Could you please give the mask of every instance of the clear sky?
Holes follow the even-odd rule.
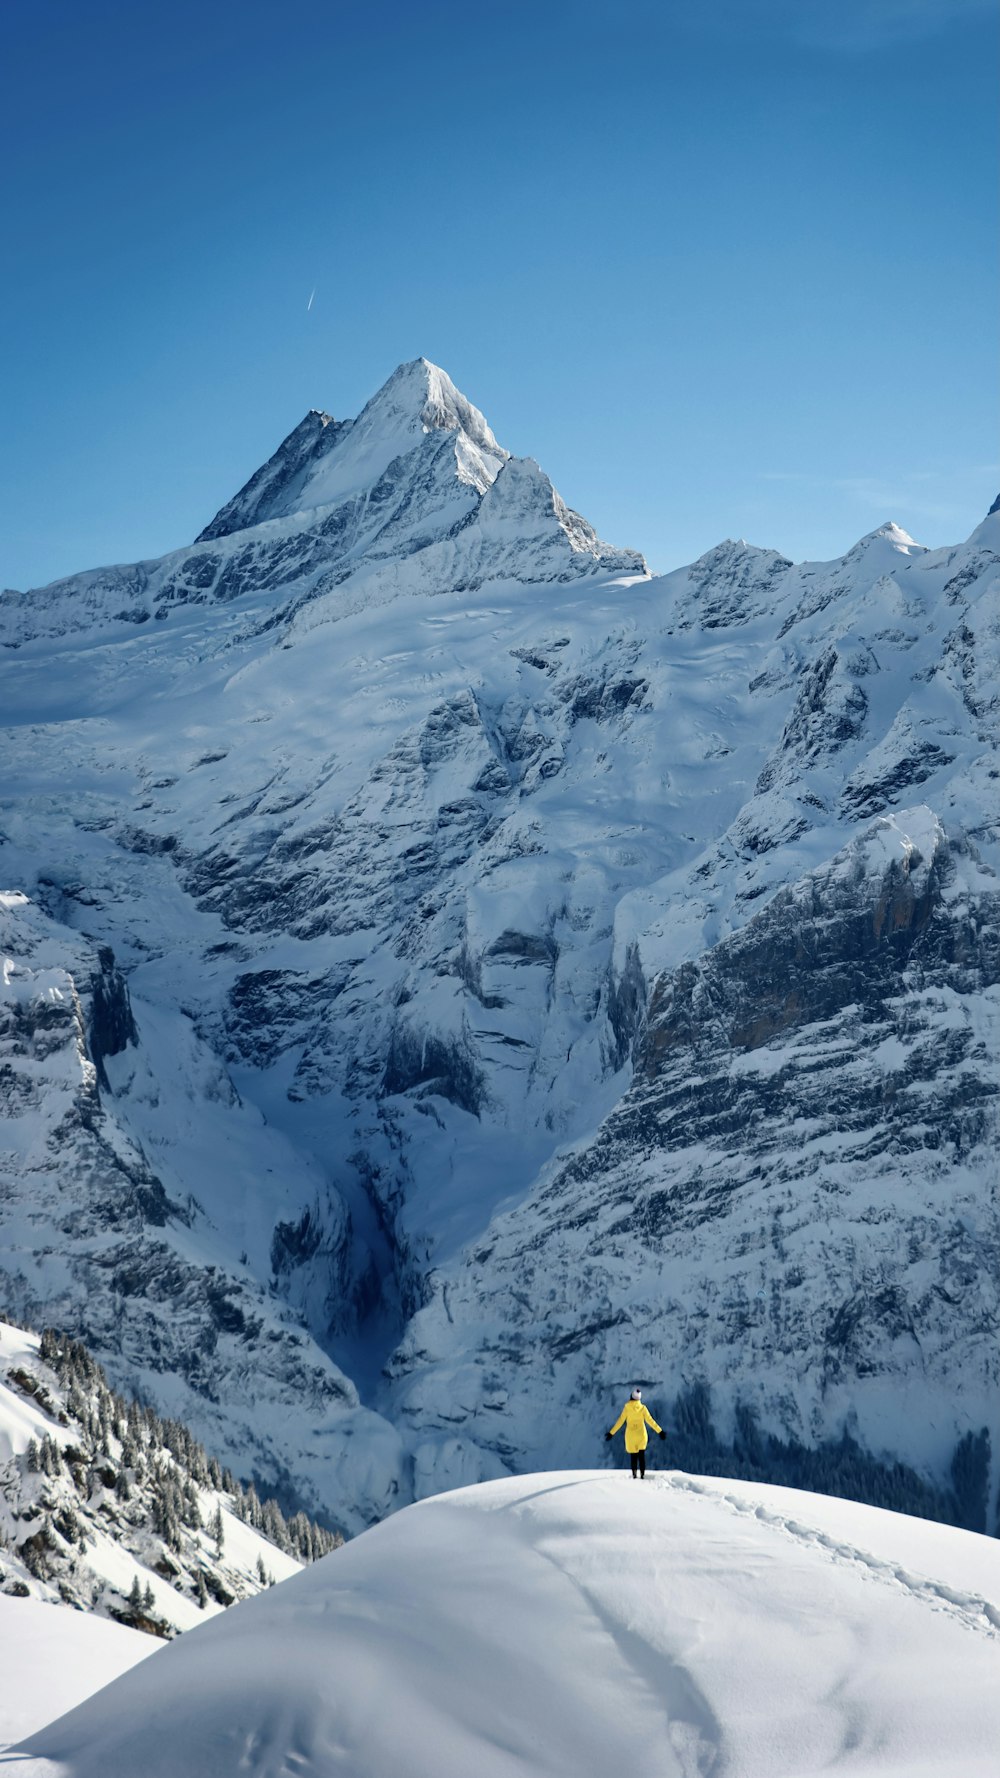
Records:
[[[0,11],[3,244],[0,585],[28,586],[89,565],[155,555],[189,540],[313,405],[352,415],[399,362],[422,354],[444,366],[512,451],[537,457],[563,494],[612,542],[642,548],[656,569],[676,567],[730,534],[801,556],[830,557],[890,516],[932,545],[967,535],[999,488],[996,115],[1000,11],[993,0],[512,0],[493,6],[425,0],[8,0]]]

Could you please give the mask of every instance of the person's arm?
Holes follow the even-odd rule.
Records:
[[[626,1416],[626,1409],[623,1409],[618,1419],[607,1435],[609,1438],[614,1436],[624,1424]]]
[[[644,1417],[648,1425],[662,1438],[666,1437],[661,1428],[655,1421],[643,1403],[643,1411]]]

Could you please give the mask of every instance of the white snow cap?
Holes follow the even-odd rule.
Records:
[[[638,1388],[633,1388],[630,1399],[635,1400],[641,1400],[641,1390]]]

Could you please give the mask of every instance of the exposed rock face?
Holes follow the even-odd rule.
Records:
[[[105,1056],[119,1055],[138,1039],[125,978],[115,964],[114,954],[110,947],[102,947],[98,952],[99,972],[92,979],[90,987],[90,1013],[87,1037],[89,1050],[97,1072],[99,1084],[107,1089],[109,1085],[103,1064]]]
[[[961,848],[955,852],[926,810],[880,822],[832,863],[776,897],[738,933],[657,981],[638,1043],[633,1084],[595,1137],[489,1231],[415,1321],[395,1362],[402,1412],[455,1433],[455,1401],[464,1406],[470,1432],[504,1458],[514,1443],[538,1460],[561,1408],[600,1393],[612,1401],[633,1373],[671,1391],[707,1381],[727,1428],[741,1404],[785,1437],[812,1444],[850,1429],[868,1449],[942,1462],[941,1427],[926,1400],[961,1402],[971,1420],[990,1421],[1000,1384],[1000,1209],[990,1188],[1000,1095],[1000,884]],[[590,1450],[593,1430],[571,1413],[562,1435],[568,1461]]]
[[[727,541],[691,567],[652,581],[638,555],[603,545],[530,459],[512,459],[443,373],[421,361],[401,368],[353,422],[312,413],[187,551],[0,599],[5,757],[0,874],[20,895],[6,898],[6,1202],[1,1259],[19,1312],[85,1332],[114,1376],[182,1409],[205,1441],[318,1504],[333,1496],[362,1522],[416,1493],[523,1464],[592,1459],[610,1396],[638,1375],[683,1424],[815,1444],[842,1435],[946,1488],[955,1443],[997,1422],[996,1073],[1000,515],[955,549],[929,552],[887,524],[834,563],[793,565],[777,553]]]
[[[257,470],[243,489],[226,504],[195,541],[199,544],[215,540],[295,509],[295,499],[323,459],[339,440],[345,427],[322,410],[312,410],[283,442],[267,463]]]
[[[94,957],[84,942],[54,925],[19,896],[0,899],[0,932],[7,961],[0,999],[0,1100],[5,1124],[0,1166],[6,1304],[20,1319],[86,1331],[94,1349],[118,1377],[132,1378],[165,1404],[190,1410],[197,1430],[212,1430],[223,1459],[246,1473],[270,1474],[281,1484],[289,1471],[287,1440],[293,1441],[297,1459],[288,1497],[330,1503],[333,1471],[328,1457],[317,1460],[316,1445],[335,1428],[375,1426],[375,1444],[386,1429],[359,1407],[356,1389],[244,1265],[217,1263],[210,1223],[200,1203],[171,1198],[121,1121],[103,1068],[138,1038],[123,981],[107,948]],[[357,1523],[358,1482],[347,1482],[347,1523]],[[382,1478],[384,1508],[394,1500],[394,1469]],[[338,1274],[333,1257],[326,1253],[327,1288]]]

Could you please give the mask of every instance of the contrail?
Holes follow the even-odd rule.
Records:
[[[316,293],[316,287],[314,287],[308,300],[307,307],[307,312],[311,311]]]

